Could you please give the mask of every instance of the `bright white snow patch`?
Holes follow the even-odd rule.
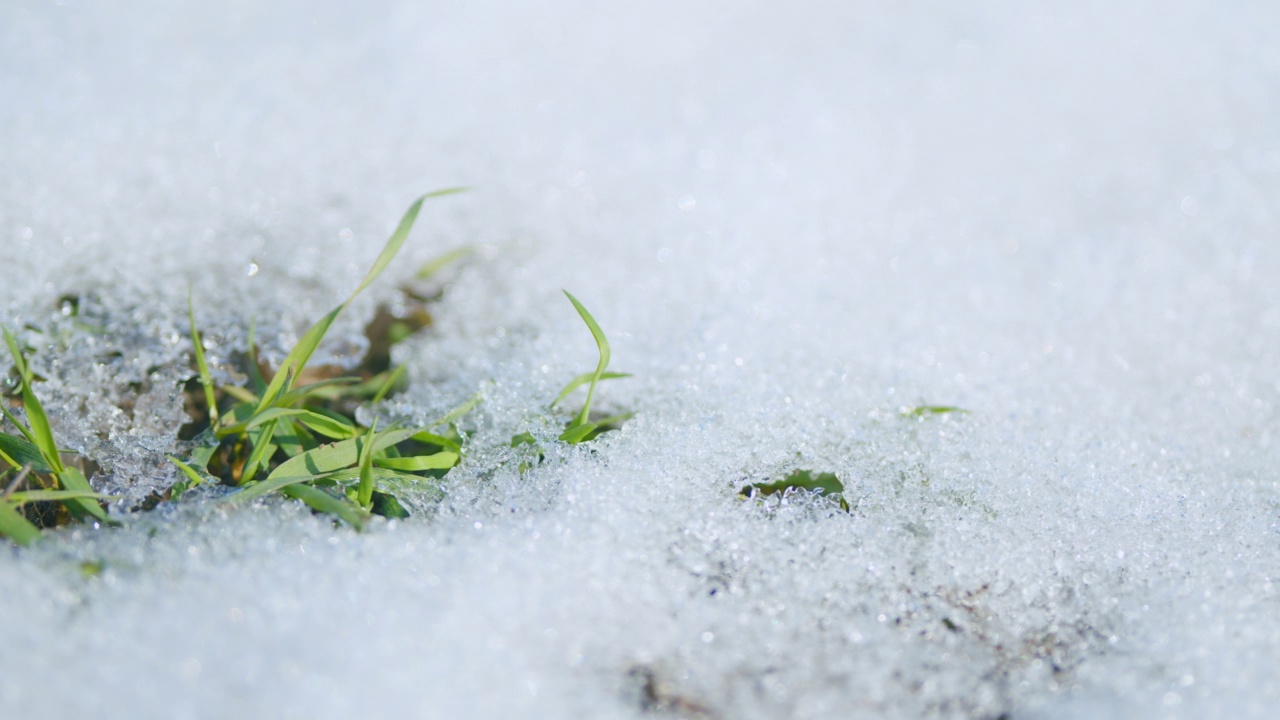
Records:
[[[990,3],[518,2],[18,2],[0,7],[0,322],[58,327],[58,351],[36,355],[62,443],[103,456],[119,492],[170,481],[171,425],[182,420],[186,288],[191,285],[211,339],[232,351],[249,316],[280,344],[352,289],[411,198],[433,188],[472,184],[475,192],[428,206],[398,272],[464,242],[492,248],[450,287],[434,332],[402,352],[416,383],[404,406],[425,414],[488,387],[475,427],[478,452],[450,476],[450,495],[438,511],[357,534],[281,501],[237,509],[197,502],[134,517],[118,530],[66,529],[34,549],[0,551],[0,715],[7,717],[636,717],[647,710],[677,717],[1268,718],[1280,700],[1280,491],[1276,475],[1280,381],[1280,45],[1280,11],[1266,3]],[[614,340],[614,367],[637,375],[602,387],[602,402],[639,411],[623,431],[557,455],[524,477],[501,462],[500,446],[570,377],[594,364],[594,347],[559,289],[581,297]],[[739,487],[799,467],[836,471],[845,482],[851,513],[824,502],[742,503]],[[351,309],[328,352],[342,355],[393,277]],[[55,316],[63,293],[85,294],[105,335]],[[972,413],[906,421],[900,406],[958,404]],[[124,391],[143,393],[128,414],[113,403]]]

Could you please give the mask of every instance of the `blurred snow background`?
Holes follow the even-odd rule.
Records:
[[[405,348],[416,408],[445,407],[492,380],[476,431],[479,445],[507,438],[568,378],[594,364],[594,347],[559,289],[571,288],[611,334],[616,368],[638,376],[603,387],[604,401],[640,414],[595,451],[566,452],[523,478],[483,452],[451,476],[450,496],[438,513],[357,535],[283,503],[241,510],[199,504],[137,518],[122,529],[62,531],[34,550],[0,552],[0,709],[5,717],[433,717],[996,718],[1271,717],[1280,695],[1280,493],[1275,470],[1280,392],[1280,44],[1280,8],[1266,2],[643,2],[165,2],[10,1],[0,9],[0,321],[61,329],[40,363],[63,443],[104,456],[117,487],[162,483],[185,367],[185,296],[189,285],[213,341],[234,345],[249,316],[284,342],[354,286],[411,198],[429,189],[470,184],[476,191],[428,207],[398,273],[463,242],[491,248],[449,288],[436,332]],[[852,513],[797,499],[767,508],[735,499],[741,484],[799,467],[836,471],[846,482]],[[58,317],[57,298],[80,293],[105,337]],[[897,409],[921,403],[960,404],[971,414],[908,422]],[[394,277],[355,307],[340,330],[352,336]],[[141,388],[139,405],[124,413],[111,401]]]

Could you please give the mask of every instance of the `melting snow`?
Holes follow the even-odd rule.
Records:
[[[234,510],[207,500],[131,517],[121,529],[68,528],[33,549],[0,551],[0,713],[6,717],[636,717],[646,712],[705,718],[1266,718],[1280,700],[1278,405],[1280,401],[1280,141],[1278,10],[1260,3],[785,3],[393,2],[56,3],[25,0],[0,7],[0,321],[46,328],[36,360],[61,442],[103,458],[105,487],[139,496],[166,482],[186,367],[185,298],[190,286],[216,355],[241,349],[250,317],[277,358],[307,321],[348,293],[416,193],[461,184],[476,190],[429,206],[396,272],[466,242],[487,250],[450,285],[434,331],[401,349],[415,384],[399,409],[427,416],[485,387],[486,401],[473,420],[475,453],[451,475],[441,507],[360,535],[280,501]],[[624,429],[519,474],[503,448],[567,379],[595,363],[594,348],[560,288],[584,300],[614,341],[614,367],[636,375],[601,387],[602,402],[639,413]],[[743,503],[740,487],[799,468],[837,472],[851,508],[795,497]],[[394,276],[353,307],[325,352],[340,359],[358,351],[358,327],[392,291]],[[901,407],[957,404],[971,413],[904,419]],[[58,312],[64,293],[81,297],[80,318]]]

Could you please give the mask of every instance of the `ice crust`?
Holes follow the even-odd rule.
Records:
[[[274,356],[353,288],[412,197],[435,188],[471,184],[475,191],[429,204],[402,261],[339,324],[328,358],[355,358],[361,323],[421,261],[466,242],[485,248],[449,285],[434,330],[398,350],[414,383],[391,412],[431,418],[482,388],[486,399],[471,421],[475,451],[451,476],[443,504],[360,535],[281,501],[231,508],[210,497],[128,518],[121,529],[67,528],[33,549],[0,551],[0,717],[371,717],[1056,718],[1271,718],[1280,696],[1278,409],[1280,398],[1280,45],[1280,8],[1263,3],[648,3],[378,2],[19,2],[0,6],[0,321],[26,330],[60,442],[104,459],[99,485],[134,499],[166,484],[188,366],[185,311],[190,287],[214,359],[242,348],[250,317]],[[601,403],[638,412],[622,430],[584,448],[554,447],[541,467],[520,475],[504,442],[519,431],[554,434],[539,417],[562,383],[595,363],[594,347],[560,289],[582,298],[614,341],[614,367],[636,375],[601,387]],[[851,508],[800,496],[743,503],[739,488],[799,467],[837,472]],[[970,413],[906,420],[899,409],[924,403],[961,405]],[[58,312],[64,294],[82,298],[79,319]]]

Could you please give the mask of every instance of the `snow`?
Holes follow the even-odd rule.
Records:
[[[35,361],[61,442],[105,459],[104,487],[139,495],[174,478],[164,460],[181,407],[188,286],[217,356],[242,346],[250,317],[277,358],[309,321],[351,292],[408,203],[425,190],[467,184],[472,192],[432,202],[391,276],[350,308],[326,353],[350,358],[361,322],[418,263],[466,242],[485,249],[448,287],[435,330],[402,350],[415,386],[397,409],[427,417],[483,389],[470,458],[452,473],[440,508],[358,534],[281,501],[240,508],[207,498],[131,518],[119,529],[67,528],[33,549],[0,551],[0,709],[4,717],[535,717],[896,718],[1265,718],[1279,699],[1277,404],[1280,400],[1280,172],[1278,8],[1254,2],[894,3],[649,2],[645,4],[469,2],[62,2],[16,1],[0,7],[0,322],[49,328]],[[555,449],[535,471],[519,474],[503,441],[531,426],[564,381],[595,364],[594,346],[560,289],[579,296],[611,336],[615,368],[636,376],[602,385],[600,401],[638,416],[593,446]],[[849,513],[825,500],[740,501],[740,487],[799,468],[836,472],[845,483]],[[101,334],[57,313],[63,294],[78,294]],[[905,420],[900,407],[957,404],[970,413]],[[127,392],[142,393],[130,416],[114,405]]]

